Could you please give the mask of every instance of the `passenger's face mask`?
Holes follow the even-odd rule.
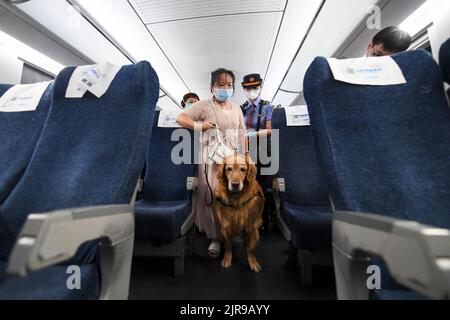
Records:
[[[252,101],[257,99],[260,95],[261,91],[261,88],[259,88],[255,89],[245,90],[246,95],[248,99],[252,100]]]
[[[185,109],[187,110],[190,109],[193,105],[193,103],[188,103],[185,105]]]
[[[222,102],[226,102],[230,100],[234,93],[234,90],[232,89],[221,89],[215,88],[214,91],[214,95],[218,101]]]

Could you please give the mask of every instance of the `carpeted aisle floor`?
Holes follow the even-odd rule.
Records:
[[[196,234],[195,239],[195,253],[193,257],[188,257],[185,263],[185,275],[180,279],[173,277],[173,264],[171,259],[147,258],[134,258],[133,265],[130,293],[130,299],[169,300],[321,300],[336,299],[334,280],[332,270],[328,268],[314,270],[315,287],[311,288],[305,288],[300,285],[299,270],[294,266],[288,264],[286,252],[288,245],[284,238],[276,231],[272,231],[270,235],[262,236],[256,255],[263,268],[262,274],[255,274],[249,271],[245,256],[245,249],[242,243],[235,244],[234,249],[235,256],[231,270],[225,270],[220,267],[220,260],[211,260],[207,255],[207,249],[209,244],[204,235]]]

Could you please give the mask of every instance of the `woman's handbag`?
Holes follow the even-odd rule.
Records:
[[[209,152],[208,153],[208,158],[213,161],[217,164],[222,164],[226,158],[231,157],[234,153],[234,151],[233,151],[224,144],[218,123],[218,119],[215,107],[211,100],[210,99],[210,103],[213,109],[215,115],[216,123],[216,130],[217,138],[210,148]]]

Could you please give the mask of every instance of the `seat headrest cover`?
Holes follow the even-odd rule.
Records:
[[[329,58],[328,62],[333,73],[335,80],[341,81],[358,85],[380,85],[378,86],[404,84],[406,81],[401,70],[394,60],[389,56],[382,57],[365,57],[361,58],[340,60],[333,58]]]
[[[101,98],[108,90],[112,82],[121,68],[121,66],[117,66],[110,63],[101,64],[86,66],[80,66],[75,69],[68,84],[66,94],[66,98],[82,98],[88,90],[97,97]]]
[[[159,112],[159,114],[158,118],[159,118],[157,126],[161,128],[181,128],[181,126],[176,122],[177,116],[183,111],[181,110],[163,110]]]
[[[3,94],[0,98],[0,112],[24,112],[35,111],[40,103],[41,99],[51,82],[37,82],[39,83],[20,85],[16,85],[12,87]]]
[[[297,106],[285,108],[286,118],[286,125],[289,126],[310,126],[310,122],[309,113],[306,105],[304,106]]]

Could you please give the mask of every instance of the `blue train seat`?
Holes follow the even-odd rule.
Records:
[[[439,54],[439,60],[441,68],[443,72],[445,82],[446,81],[450,86],[450,39],[449,39],[441,46]],[[447,94],[450,100],[450,89],[447,89]]]
[[[291,241],[291,248],[294,252],[292,261],[299,263],[301,271],[301,279],[303,284],[312,285],[312,265],[332,265],[331,250],[331,233],[332,209],[329,201],[328,190],[323,176],[318,164],[314,148],[313,138],[310,126],[296,127],[287,126],[286,113],[284,108],[274,109],[272,123],[273,129],[279,130],[280,138],[279,146],[280,152],[280,166],[276,181],[280,181],[279,177],[283,179],[285,190],[280,193],[280,214],[277,219],[279,227],[283,230],[283,225],[287,226],[289,232],[283,232],[286,238]]]
[[[44,93],[36,110],[29,112],[0,112],[0,136],[9,138],[3,138],[0,146],[2,155],[0,158],[0,184],[0,204],[2,204],[14,187],[16,183],[24,173],[30,160],[47,118],[53,90],[53,84],[50,84]],[[0,96],[2,96],[14,85],[0,85]]]
[[[153,128],[146,163],[146,169],[141,197],[135,206],[136,222],[136,235],[135,256],[154,256],[174,258],[174,268],[176,276],[181,276],[184,271],[185,250],[188,244],[188,236],[194,221],[192,197],[192,190],[194,186],[188,187],[187,183],[194,183],[197,168],[194,164],[194,155],[193,144],[194,134],[186,129],[162,127],[158,127],[160,112],[157,112],[153,123]],[[174,148],[182,142],[186,143],[186,149],[177,153]],[[179,156],[185,159],[182,164],[175,164],[171,156]],[[182,134],[172,139],[172,134],[177,130]]]
[[[450,83],[450,39],[449,39],[442,45],[440,49],[439,60],[444,76],[444,80],[448,83]]]
[[[148,62],[142,62],[135,65],[124,66],[115,78],[106,94],[99,99],[88,91],[82,99],[65,99],[66,91],[75,67],[65,68],[55,80],[48,114],[38,139],[29,145],[35,144],[30,159],[19,162],[11,162],[4,170],[14,170],[22,173],[14,176],[13,186],[1,203],[0,214],[1,239],[0,244],[0,299],[126,299],[128,294],[134,233],[134,213],[130,203],[143,165],[152,128],[154,113],[159,91],[158,77]],[[80,290],[74,277],[74,288],[68,285],[71,270],[79,279]],[[48,103],[45,94],[41,104]],[[20,138],[26,142],[27,136],[23,134]],[[2,179],[0,190],[4,190],[4,183]],[[31,147],[20,142],[18,146]],[[7,137],[14,135],[12,130]]]
[[[370,265],[379,266],[381,273],[381,286],[375,286],[370,292],[371,298],[420,299],[426,297],[439,298],[448,295],[448,289],[442,280],[446,273],[435,260],[434,254],[444,257],[450,253],[450,243],[446,229],[450,229],[450,158],[448,142],[450,138],[450,112],[442,88],[443,79],[439,68],[429,53],[422,49],[392,56],[406,78],[407,84],[384,86],[353,85],[335,80],[327,60],[319,56],[310,66],[305,77],[305,95],[308,105],[319,163],[326,174],[335,210],[333,225],[333,244],[338,293],[339,298],[364,299],[369,298],[367,269]]]

